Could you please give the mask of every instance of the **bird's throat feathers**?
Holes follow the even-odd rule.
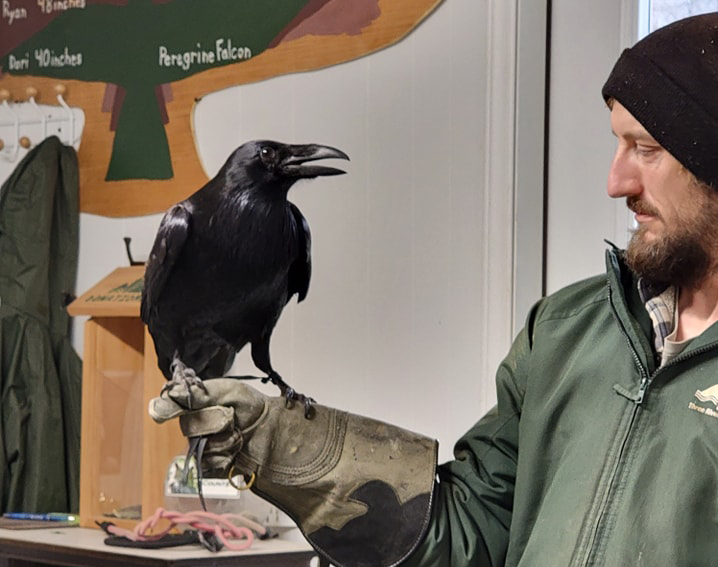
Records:
[[[223,213],[237,221],[250,222],[250,219],[268,221],[273,218],[284,216],[289,206],[286,196],[286,190],[282,195],[269,194],[265,191],[245,188],[229,192],[217,211],[219,216],[223,216]],[[227,217],[226,222],[231,220]]]
[[[285,249],[289,240],[297,229],[290,205],[286,198],[278,199],[267,198],[263,192],[244,189],[240,191],[229,192],[219,203],[212,216],[209,227],[215,235],[222,234],[226,235],[218,240],[229,245],[230,249],[250,251],[246,246],[235,247],[234,243],[258,239],[271,249]]]

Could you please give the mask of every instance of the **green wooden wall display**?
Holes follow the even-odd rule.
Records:
[[[189,194],[206,180],[197,158],[189,120],[194,100],[209,92],[286,73],[314,69],[360,57],[398,41],[430,13],[440,0],[180,0],[1,0],[0,25],[0,88],[9,89],[14,100],[23,100],[24,89],[35,88],[40,94],[39,100],[57,84],[68,85],[68,102],[85,110],[86,124],[80,153],[81,175],[81,210],[115,217],[157,212]]]

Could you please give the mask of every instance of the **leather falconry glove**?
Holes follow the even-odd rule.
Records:
[[[252,491],[281,509],[293,519],[312,546],[333,564],[342,567],[387,567],[401,562],[414,550],[423,537],[430,519],[437,453],[437,441],[381,422],[316,404],[313,419],[306,419],[300,403],[287,408],[283,397],[267,397],[250,386],[234,379],[218,378],[203,382],[206,390],[193,385],[189,390],[183,385],[175,386],[150,402],[149,413],[158,424],[178,416],[183,434],[190,439],[206,439],[201,466],[204,477],[227,478],[230,472],[243,474]]]

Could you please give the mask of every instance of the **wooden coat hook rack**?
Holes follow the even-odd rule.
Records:
[[[66,101],[67,87],[63,84],[56,84],[53,89],[57,104],[49,105],[39,104],[40,94],[37,88],[30,86],[25,89],[23,98],[14,98],[8,89],[0,89],[0,158],[13,162],[17,159],[20,148],[27,150],[36,145],[49,136],[56,135],[66,144],[75,146],[79,145],[79,134],[84,123],[84,115],[81,110],[71,108]]]

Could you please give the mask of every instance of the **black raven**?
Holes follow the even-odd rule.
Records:
[[[312,400],[289,387],[272,367],[269,352],[270,337],[284,307],[295,293],[301,302],[307,294],[311,269],[309,225],[298,208],[286,199],[288,191],[297,180],[346,173],[340,169],[309,163],[324,158],[350,159],[345,153],[335,148],[314,144],[292,145],[269,141],[250,141],[236,149],[213,179],[188,198],[170,208],[162,219],[146,268],[140,313],[154,341],[160,369],[168,380],[187,384],[227,374],[237,352],[250,342],[253,363],[278,387],[289,403],[293,400],[303,401],[308,416]]]

